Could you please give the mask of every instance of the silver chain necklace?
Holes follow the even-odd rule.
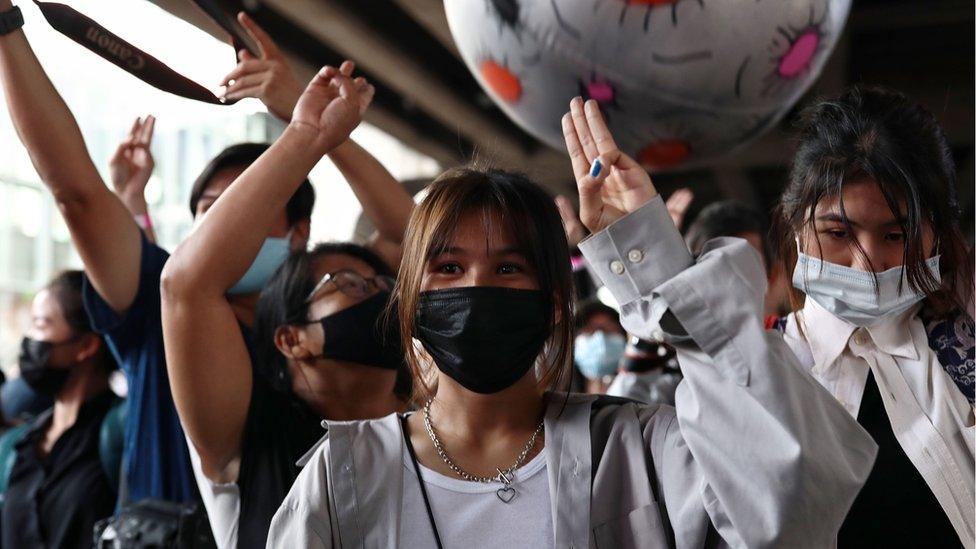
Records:
[[[435,431],[430,418],[430,409],[432,398],[425,403],[423,410],[425,429],[438,454],[445,464],[459,477],[463,480],[491,484],[499,481],[505,485],[496,491],[498,498],[507,504],[513,500],[517,493],[513,486],[515,478],[514,474],[517,469],[523,465],[535,444],[538,437],[544,429],[544,421],[540,423],[529,439],[514,463],[506,469],[495,468],[499,475],[492,477],[484,477],[471,474],[463,470],[451,459]]]

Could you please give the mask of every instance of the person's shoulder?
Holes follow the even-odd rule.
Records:
[[[635,421],[642,431],[647,431],[659,425],[668,426],[673,420],[675,416],[674,408],[668,404],[647,403],[624,397],[600,395],[593,400],[590,419],[591,433],[612,430],[614,425],[620,422]]]
[[[402,442],[401,414],[392,413],[381,418],[343,421],[323,420],[322,425],[326,431],[325,435],[309,453],[313,454],[308,461],[316,460],[321,464],[327,464],[331,454],[361,458],[363,452],[375,454],[399,454]],[[379,456],[370,456],[371,459]]]
[[[328,479],[341,470],[348,472],[354,470],[367,478],[365,468],[376,467],[386,470],[387,465],[401,459],[402,431],[400,425],[400,415],[396,413],[377,419],[342,421],[321,421],[326,433],[297,463],[303,468],[287,498],[297,503],[321,496],[327,491]]]

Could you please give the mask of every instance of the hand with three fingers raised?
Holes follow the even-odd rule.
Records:
[[[562,119],[562,129],[578,187],[580,202],[580,221],[593,233],[602,230],[618,219],[638,209],[658,194],[646,170],[630,157],[619,150],[609,130],[596,101],[590,100],[585,103],[577,96],[571,101],[570,110]]]

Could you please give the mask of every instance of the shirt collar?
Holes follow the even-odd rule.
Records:
[[[814,300],[808,297],[805,301],[805,305],[799,316],[802,326],[802,332],[808,342],[814,362],[814,371],[825,372],[837,359],[847,346],[848,341],[857,327],[830,313]]]
[[[804,334],[809,344],[814,363],[814,370],[820,372],[828,370],[848,346],[851,337],[858,327],[830,313],[814,300],[808,297],[800,316],[802,321]],[[862,329],[867,332],[874,346],[882,353],[912,360],[917,360],[919,356],[912,335],[910,323],[922,305],[918,304],[900,315],[883,323]]]
[[[883,353],[911,360],[918,360],[919,356],[912,334],[910,323],[922,306],[920,302],[901,314],[883,323],[866,328],[875,346]]]

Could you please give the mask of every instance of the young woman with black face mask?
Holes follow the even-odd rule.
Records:
[[[269,547],[588,547],[703,547],[707,546],[822,547],[829,544],[870,467],[875,448],[869,437],[827,392],[801,371],[783,342],[765,336],[759,309],[762,292],[749,285],[763,269],[752,248],[737,248],[743,264],[735,266],[707,254],[695,265],[644,170],[617,150],[593,103],[589,110],[595,141],[578,102],[573,105],[586,146],[599,142],[602,157],[591,173],[572,122],[570,150],[580,183],[582,220],[594,234],[579,246],[598,273],[618,278],[605,281],[623,305],[622,322],[629,332],[648,337],[660,322],[680,352],[687,377],[679,393],[677,410],[605,397],[553,393],[570,368],[572,337],[571,275],[567,242],[552,198],[523,176],[498,170],[456,169],[439,176],[413,214],[407,232],[396,294],[404,347],[414,376],[419,412],[367,421],[332,423],[276,515],[269,536]],[[713,308],[729,307],[744,295],[755,297],[755,317],[731,337],[715,325]],[[691,292],[695,279],[719,272],[739,291]],[[295,160],[285,153],[276,160],[288,165]]]
[[[874,438],[880,448],[876,463],[837,538],[841,547],[974,547],[976,532],[973,392],[974,382],[973,264],[960,229],[955,168],[946,138],[934,116],[898,92],[874,88],[856,88],[835,99],[817,103],[805,112],[789,183],[780,200],[776,230],[786,271],[792,273],[794,313],[777,324],[802,364]]]
[[[109,390],[108,377],[116,365],[101,337],[93,331],[82,304],[82,272],[66,271],[54,279],[35,296],[31,308],[31,327],[23,340],[19,361],[20,375],[35,391],[54,397],[54,406],[28,423],[15,445],[15,456],[3,497],[2,522],[2,547],[91,547],[94,523],[110,515],[115,505],[117,489],[105,471],[99,445],[103,420],[119,399]]]
[[[398,373],[405,370],[396,324],[380,323],[380,314],[388,305],[394,273],[375,253],[354,244],[323,244],[308,252],[294,252],[277,271],[262,292],[256,308],[252,342],[244,341],[225,293],[258,254],[263,227],[275,222],[270,212],[279,211],[319,159],[347,138],[371,99],[372,88],[361,79],[354,80],[346,73],[327,67],[314,78],[281,138],[228,188],[166,265],[163,280],[163,322],[169,375],[178,412],[190,443],[196,477],[219,546],[263,547],[272,516],[301,469],[296,463],[323,433],[322,419],[347,420],[379,417],[406,409],[405,398],[395,395]],[[302,156],[284,166],[267,161],[283,151]]]

